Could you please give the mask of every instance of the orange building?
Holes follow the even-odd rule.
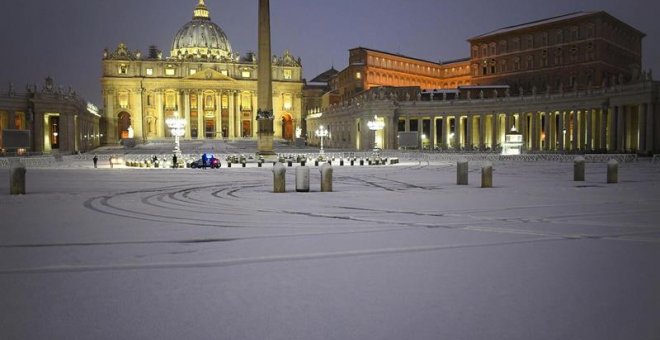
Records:
[[[464,59],[442,63],[438,63],[362,47],[358,47],[349,50],[349,66],[337,74],[331,81],[331,88],[337,91],[342,99],[350,98],[356,94],[374,87],[385,86],[403,87],[410,86],[418,86],[424,89],[456,88],[457,86],[470,84],[470,59]]]

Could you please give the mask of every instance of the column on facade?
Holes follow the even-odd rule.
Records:
[[[531,132],[532,137],[532,141],[531,146],[532,150],[537,151],[541,149],[540,146],[540,122],[539,117],[540,113],[537,111],[532,111],[530,114],[530,121],[532,125]]]
[[[157,119],[156,130],[157,136],[161,138],[165,136],[165,129],[164,106],[164,91],[160,90],[156,92],[157,113]]]
[[[206,137],[205,126],[205,117],[203,96],[203,92],[202,90],[198,90],[197,94],[198,102],[198,123],[197,121],[198,127],[198,139],[205,139]]]
[[[103,138],[107,143],[117,143],[117,120],[115,116],[115,109],[114,90],[109,90],[105,92],[106,107],[107,111],[105,114],[107,121],[105,135]]]
[[[215,114],[216,118],[215,127],[215,133],[214,138],[222,137],[222,92],[223,91],[219,90],[215,93],[216,100],[215,102],[216,106],[216,110]]]
[[[235,137],[240,138],[238,137],[242,137],[241,120],[242,120],[241,113],[242,104],[241,99],[241,94],[238,90],[233,93],[234,101],[235,105],[234,106],[234,111],[233,113],[234,117]]]
[[[252,114],[250,118],[250,122],[252,133],[252,138],[255,138],[257,135],[257,130],[258,132],[256,121],[255,119],[257,115],[258,106],[257,95],[253,90],[252,95]]]
[[[182,90],[183,98],[183,106],[185,122],[186,122],[185,127],[185,139],[191,139],[191,119],[190,96],[190,91],[188,90],[184,90],[183,92]]]
[[[235,120],[234,113],[235,101],[234,92],[232,91],[228,91],[226,95],[228,96],[228,135],[229,138],[235,138]]]

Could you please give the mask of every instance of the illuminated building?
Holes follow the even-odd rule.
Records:
[[[241,56],[232,49],[228,38],[222,29],[212,21],[207,7],[203,0],[194,9],[193,19],[176,33],[168,59],[163,57],[162,52],[153,46],[145,56],[138,51],[131,51],[122,43],[113,51],[104,51],[102,86],[105,112],[104,121],[106,136],[105,143],[114,144],[127,137],[129,127],[133,128],[135,140],[150,141],[172,137],[164,121],[177,115],[186,118],[185,139],[257,138],[257,57],[253,52]],[[296,128],[301,123],[302,101],[302,69],[300,60],[286,51],[281,57],[272,56],[273,82],[274,134],[276,138],[293,139]]]
[[[389,73],[396,67],[401,68],[401,62],[387,59],[384,64],[380,57],[397,55],[360,48],[350,50],[349,66],[331,81],[332,89],[342,94],[342,101],[307,114],[307,130],[312,131],[321,125],[327,127],[332,137],[325,141],[327,147],[368,150],[374,137],[366,124],[376,115],[386,123],[379,137],[385,150],[409,147],[422,149],[461,150],[493,150],[501,148],[507,132],[513,127],[522,135],[522,152],[636,152],[646,154],[660,151],[660,83],[653,81],[651,72],[641,69],[641,42],[644,34],[604,12],[589,12],[572,14],[504,28],[470,39],[471,58],[458,63],[470,65],[467,72],[460,74],[454,86],[446,86],[442,80],[433,81],[413,77],[404,64],[397,77],[382,76],[387,72],[373,70],[370,65],[379,63]],[[400,132],[416,133],[416,141],[410,145],[400,145],[398,136]],[[319,140],[309,135],[312,146],[318,144]]]
[[[11,84],[9,89],[0,93],[0,139],[0,152],[4,154],[23,153],[62,153],[84,152],[96,147],[100,144],[101,134],[99,130],[99,121],[101,116],[94,105],[83,100],[70,88],[65,90],[61,87],[55,86],[53,79],[48,77],[40,89],[35,85],[26,86],[26,90],[19,92]]]

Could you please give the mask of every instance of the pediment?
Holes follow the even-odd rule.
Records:
[[[219,81],[217,80],[235,81],[233,78],[226,76],[219,72],[215,70],[208,68],[197,72],[196,73],[185,78],[185,79],[198,80],[214,80]]]

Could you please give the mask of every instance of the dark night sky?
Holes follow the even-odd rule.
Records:
[[[281,55],[285,49],[302,58],[305,78],[310,79],[334,65],[338,70],[346,67],[349,48],[362,46],[434,61],[468,57],[469,50],[466,39],[498,28],[578,11],[604,10],[645,33],[643,67],[660,71],[660,26],[658,17],[660,0],[542,0],[507,0],[495,1],[459,0],[451,1],[429,0],[271,0],[273,54]],[[19,1],[3,1],[0,12],[0,61],[0,89],[5,92],[11,80],[21,92],[27,83],[36,83],[40,86],[47,75],[53,76],[57,85],[71,86],[87,100],[100,104],[100,75],[103,48],[114,49],[119,42],[125,42],[131,50],[139,49],[144,53],[150,44],[156,44],[168,56],[171,42],[178,29],[192,19],[192,11],[198,0],[120,0],[104,1],[82,0],[23,0]],[[241,53],[256,49],[257,0],[206,0],[213,21],[222,27],[229,38],[234,50]]]

